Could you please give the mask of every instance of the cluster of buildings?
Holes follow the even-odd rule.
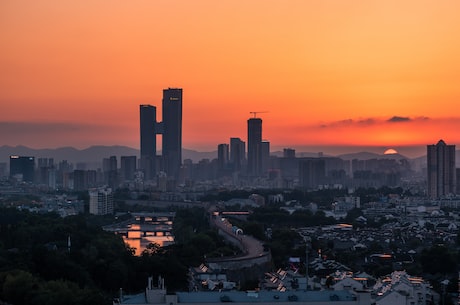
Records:
[[[53,158],[37,158],[30,156],[10,156],[9,175],[14,181],[32,183],[38,186],[54,190],[60,189],[78,191],[106,187],[114,190],[122,186],[133,190],[151,190],[162,193],[178,194],[185,192],[196,192],[223,187],[230,189],[245,188],[267,188],[312,190],[324,188],[393,187],[401,186],[419,190],[415,192],[435,199],[455,196],[460,187],[460,169],[456,168],[455,145],[447,145],[442,139],[435,145],[427,145],[426,165],[417,172],[409,159],[390,157],[362,160],[355,159],[347,160],[341,158],[324,156],[320,153],[315,157],[296,156],[295,149],[287,148],[280,154],[275,155],[270,153],[270,142],[264,140],[262,119],[257,116],[259,112],[251,112],[255,115],[247,120],[247,141],[232,136],[228,142],[217,145],[217,159],[204,159],[196,163],[189,159],[182,160],[182,88],[169,88],[163,90],[162,106],[162,121],[157,120],[157,107],[152,105],[140,105],[140,155],[112,156],[103,159],[98,169],[87,169],[83,163],[75,165],[65,160],[55,163]],[[162,145],[161,154],[157,149],[157,135],[161,136]]]
[[[321,276],[314,275],[307,277],[294,270],[279,269],[271,272],[266,272],[260,281],[260,289],[245,291],[239,290],[239,283],[229,279],[226,274],[202,264],[198,267],[192,268],[190,272],[193,282],[188,292],[177,292],[173,294],[168,294],[163,279],[159,277],[157,286],[153,286],[153,279],[149,278],[145,292],[134,295],[125,295],[121,293],[119,298],[114,300],[114,304],[219,304],[229,302],[236,304],[288,304],[297,303],[317,305],[322,304],[361,305],[405,305],[410,304],[425,305],[437,303],[442,297],[432,290],[431,285],[422,278],[410,275],[404,271],[394,271],[390,274],[377,279],[364,272],[354,272],[347,270],[336,270]],[[322,258],[311,261],[310,268],[317,264],[321,264]]]

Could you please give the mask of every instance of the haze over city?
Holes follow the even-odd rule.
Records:
[[[37,148],[71,146],[82,148],[97,144],[139,147],[139,104],[158,104],[161,100],[161,89],[180,86],[184,91],[183,147],[200,150],[215,150],[217,145],[234,136],[246,138],[246,120],[252,116],[251,111],[268,111],[259,115],[264,121],[264,135],[272,144],[272,149],[335,146],[375,146],[382,152],[393,147],[404,154],[404,146],[424,146],[443,139],[452,144],[460,144],[460,118],[454,112],[460,96],[459,75],[460,63],[455,59],[460,50],[458,15],[460,3],[455,1],[326,1],[290,1],[289,5],[276,1],[139,1],[135,2],[95,0],[90,4],[82,2],[25,0],[0,2],[0,95],[0,137],[3,145],[25,145]]]

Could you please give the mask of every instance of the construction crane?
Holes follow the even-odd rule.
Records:
[[[254,118],[256,118],[257,114],[260,113],[268,113],[268,111],[251,111],[253,112],[249,112],[254,115]]]

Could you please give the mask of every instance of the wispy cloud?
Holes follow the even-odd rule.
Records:
[[[411,120],[412,119],[408,117],[394,116],[393,117],[387,120],[387,122],[410,122]]]
[[[328,123],[323,122],[315,127],[326,128],[349,127],[353,126],[358,127],[377,125],[383,125],[391,123],[395,123],[426,122],[431,119],[425,116],[419,117],[410,117],[398,116],[396,115],[390,118],[373,117],[352,119],[351,118],[337,121],[327,122]],[[459,121],[460,123],[460,118],[447,118],[443,119],[436,119],[436,121]],[[309,127],[314,127],[313,125]]]
[[[282,140],[288,143],[328,144],[352,145],[356,145],[365,143],[371,145],[423,145],[431,143],[435,143],[441,138],[445,139],[450,143],[460,143],[460,136],[456,131],[460,129],[460,117],[440,118],[431,118],[424,116],[411,117],[407,116],[395,116],[389,117],[348,118],[343,120],[317,123],[313,122],[306,122],[303,124],[295,126],[291,125],[286,125],[275,132],[282,134]]]

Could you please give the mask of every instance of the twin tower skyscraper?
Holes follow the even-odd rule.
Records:
[[[157,107],[150,105],[140,105],[140,146],[141,168],[144,172],[144,179],[149,180],[155,179],[158,172],[165,172],[167,176],[177,178],[182,162],[182,88],[169,88],[163,90],[162,109],[162,122],[157,122]],[[157,135],[162,135],[162,155],[157,157]]]

